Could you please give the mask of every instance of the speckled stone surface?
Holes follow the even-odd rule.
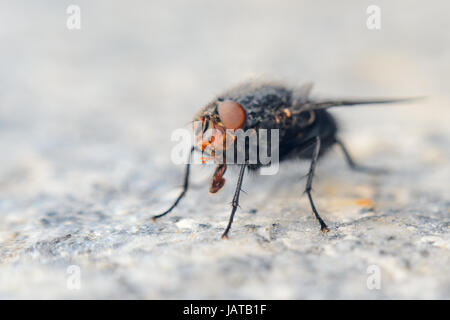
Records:
[[[450,69],[448,2],[438,0],[432,7],[420,1],[378,1],[382,11],[382,30],[370,31],[365,26],[367,2],[351,1],[342,4],[329,1],[301,2],[240,1],[236,3],[139,1],[116,4],[76,0],[82,11],[82,30],[66,30],[66,6],[50,2],[9,1],[0,5],[1,36],[0,93],[0,298],[18,298],[277,299],[349,298],[354,299],[450,298],[449,264],[450,98],[448,92]],[[224,190],[213,196],[207,194],[212,167],[199,165],[192,168],[192,187],[178,208],[167,217],[153,224],[148,218],[169,206],[180,190],[183,168],[170,161],[172,131],[187,124],[198,109],[223,90],[254,75],[292,84],[315,81],[314,95],[338,97],[427,95],[428,99],[412,104],[334,110],[342,128],[342,137],[359,163],[390,169],[388,174],[375,176],[349,171],[339,150],[334,150],[319,165],[313,191],[317,207],[332,231],[322,235],[303,194],[307,162],[287,162],[276,176],[245,176],[241,205],[228,240],[219,240],[227,222],[237,171],[228,170]],[[376,275],[379,287],[370,285]]]

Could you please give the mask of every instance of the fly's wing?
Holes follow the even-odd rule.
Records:
[[[387,99],[354,99],[332,100],[328,100],[312,102],[308,102],[304,104],[300,107],[301,112],[306,111],[311,111],[316,110],[327,109],[332,107],[349,106],[360,105],[377,104],[400,103],[416,101],[425,97],[416,97],[414,98]]]

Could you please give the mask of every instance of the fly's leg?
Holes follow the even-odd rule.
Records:
[[[370,174],[382,174],[387,173],[387,170],[379,168],[374,168],[360,165],[356,164],[345,145],[344,144],[341,140],[337,139],[335,141],[339,146],[342,150],[343,152],[347,163],[351,169],[356,171],[369,173]]]
[[[235,192],[232,202],[232,211],[229,220],[228,224],[221,238],[223,239],[227,239],[228,238],[228,234],[230,230],[234,217],[236,211],[239,205],[239,198],[241,190],[243,179],[243,178],[247,164],[242,164],[241,167]]]
[[[193,151],[194,151],[194,147],[192,147],[190,151],[188,163],[187,164],[186,163],[184,180],[183,189],[181,193],[169,209],[168,209],[164,212],[158,215],[154,215],[151,219],[153,221],[157,221],[155,220],[164,216],[170,212],[177,206],[180,201],[185,195],[188,189],[189,183],[190,164]]]
[[[312,210],[316,218],[319,222],[321,227],[321,231],[323,232],[327,232],[330,230],[329,229],[318,213],[313,201],[311,194],[312,188],[312,182],[319,155],[321,143],[320,137],[318,135],[315,139],[315,146],[312,157],[310,168],[308,173],[307,176],[308,177],[305,190],[305,193],[307,193]]]

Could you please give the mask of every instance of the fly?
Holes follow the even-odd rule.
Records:
[[[252,130],[257,133],[259,129],[277,129],[279,134],[278,151],[279,162],[295,157],[310,161],[305,190],[313,213],[319,223],[322,232],[328,232],[329,228],[319,214],[312,197],[312,185],[317,162],[332,146],[337,145],[342,150],[347,163],[352,170],[375,173],[380,170],[359,165],[354,161],[344,143],[338,138],[338,128],[335,120],[328,110],[333,107],[404,102],[413,99],[340,99],[320,100],[310,99],[310,93],[313,85],[309,83],[297,88],[293,88],[278,84],[257,84],[250,82],[238,86],[218,96],[199,111],[193,121],[200,121],[203,125],[197,137],[197,146],[193,146],[190,150],[189,159],[194,151],[203,151],[210,147],[210,155],[214,157],[215,150],[226,151],[232,147],[238,154],[247,150],[237,150],[235,138],[227,136],[230,130]],[[221,237],[227,239],[236,212],[239,205],[239,198],[245,170],[259,170],[263,165],[259,160],[255,163],[249,163],[249,155],[245,154],[243,163],[238,164],[240,168],[228,224]],[[217,165],[211,181],[210,192],[216,194],[224,185],[225,181],[224,177],[228,164],[224,157]],[[190,161],[185,166],[184,184],[182,192],[170,207],[162,213],[151,217],[153,221],[166,215],[174,209],[187,192],[189,185]],[[204,135],[208,128],[214,128],[219,134],[205,140]]]

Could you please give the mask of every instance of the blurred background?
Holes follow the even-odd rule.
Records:
[[[0,298],[402,298],[450,298],[450,285],[445,270],[448,265],[449,144],[450,22],[448,1],[275,1],[88,1],[1,1],[0,8]],[[320,166],[315,187],[323,218],[338,230],[328,238],[323,239],[304,199],[300,200],[306,164],[288,163],[277,177],[251,177],[245,182],[248,195],[244,197],[228,244],[217,240],[227,220],[235,176],[229,171],[225,190],[213,198],[206,193],[210,170],[195,168],[193,189],[173,217],[153,225],[147,218],[168,206],[180,190],[183,168],[170,162],[172,130],[186,126],[196,111],[222,91],[247,79],[276,80],[292,85],[314,82],[313,97],[393,97],[428,96],[425,101],[404,105],[341,109],[333,111],[342,126],[342,135],[356,159],[367,164],[386,167],[397,173],[378,179],[348,172],[340,152],[333,153]],[[371,291],[366,288],[366,266],[377,262],[388,274],[382,291]],[[82,290],[67,289],[68,265],[81,266]],[[377,5],[381,10],[381,30],[371,30],[366,27],[368,5]],[[69,5],[80,7],[81,29],[68,29]],[[347,204],[361,197],[377,202],[376,212]],[[391,230],[396,240],[388,245],[396,252],[380,253]],[[341,225],[365,218],[358,228]],[[388,225],[370,219],[381,216],[390,221]],[[363,228],[372,230],[374,222],[376,231],[367,239]]]

